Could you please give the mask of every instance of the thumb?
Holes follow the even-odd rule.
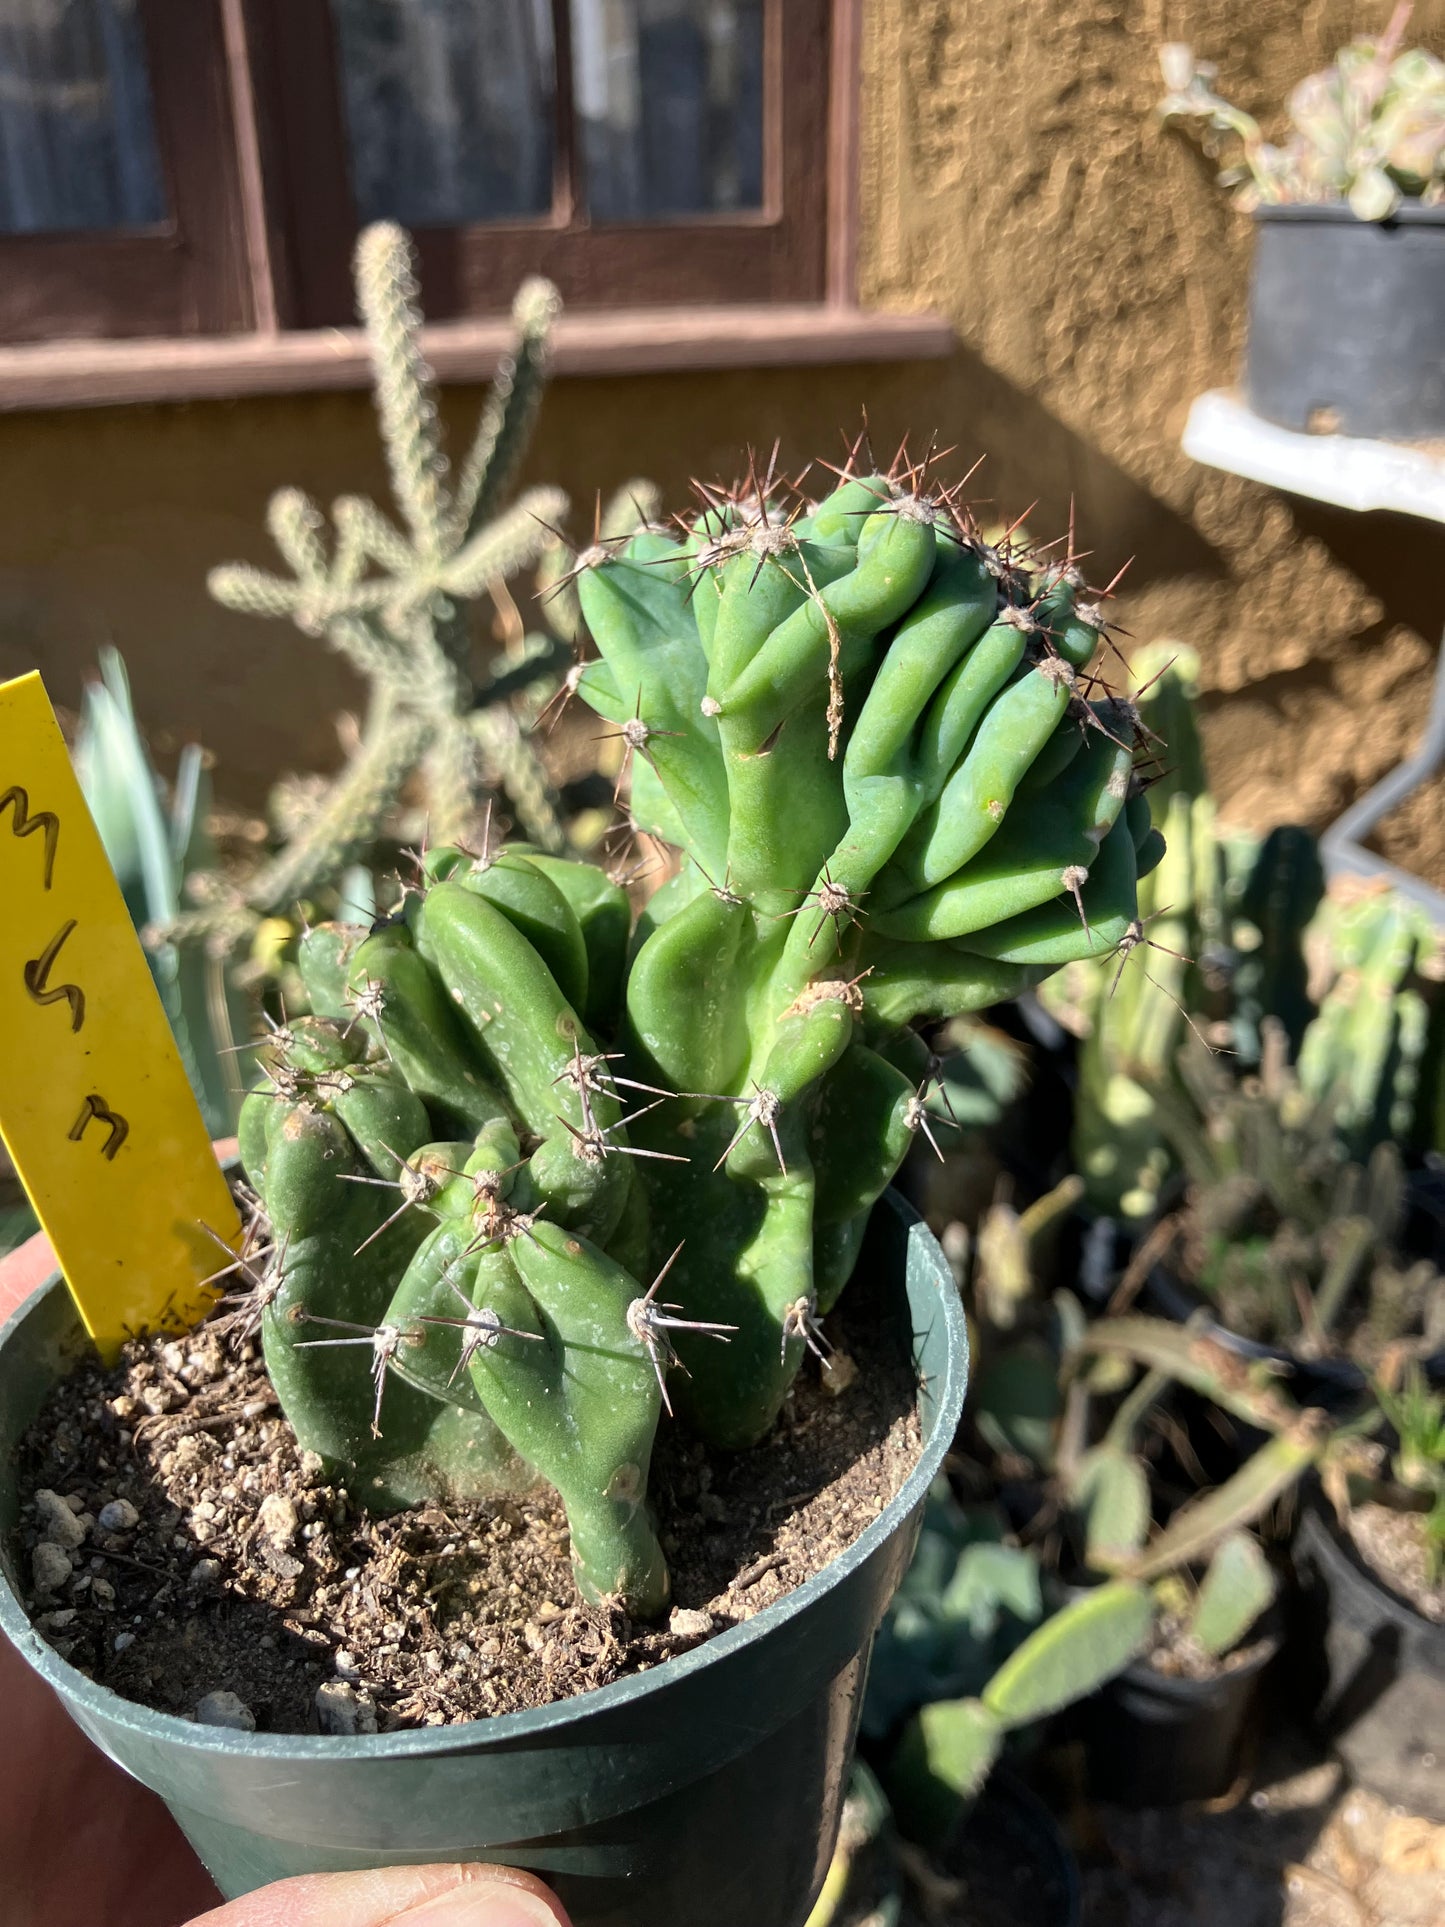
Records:
[[[571,1927],[561,1903],[534,1877],[513,1869],[469,1864],[395,1868],[355,1873],[309,1875],[277,1882],[197,1918],[190,1927]]]

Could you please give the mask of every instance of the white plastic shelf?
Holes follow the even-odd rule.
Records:
[[[1394,511],[1445,523],[1445,449],[1334,435],[1308,434],[1277,426],[1254,414],[1237,395],[1218,389],[1201,395],[1192,405],[1181,442],[1185,452],[1199,462],[1305,497],[1356,511]]]

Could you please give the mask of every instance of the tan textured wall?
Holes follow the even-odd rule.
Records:
[[[1445,529],[1312,507],[1191,464],[1177,445],[1190,398],[1230,379],[1239,355],[1251,228],[1213,184],[1209,165],[1149,120],[1159,89],[1156,43],[1181,37],[1220,63],[1222,90],[1263,118],[1293,82],[1389,6],[1321,0],[1047,0],[871,0],[865,92],[873,108],[866,154],[865,297],[886,304],[904,297],[946,309],[964,343],[925,420],[991,452],[987,470],[1003,503],[1042,501],[1035,520],[1052,534],[1077,494],[1082,532],[1105,573],[1133,554],[1121,619],[1141,638],[1176,634],[1200,645],[1211,693],[1208,744],[1217,783],[1241,816],[1326,818],[1395,759],[1418,725],[1434,640],[1445,617]],[[1417,6],[1413,37],[1445,50],[1445,5]]]
[[[578,504],[631,473],[651,473],[678,499],[690,474],[729,473],[741,444],[781,438],[787,462],[834,451],[865,405],[880,449],[910,430],[989,457],[976,486],[1012,513],[1039,501],[1028,523],[1038,535],[1061,531],[1076,497],[1081,535],[1105,573],[1134,555],[1120,617],[1139,638],[1172,633],[1200,644],[1210,680],[1209,743],[1218,783],[1239,816],[1325,819],[1398,757],[1421,720],[1434,637],[1445,614],[1445,529],[1312,508],[1194,466],[1177,440],[1191,396],[1230,377],[1238,353],[1250,234],[1189,149],[1151,126],[1158,40],[1184,36],[1220,60],[1228,88],[1261,113],[1355,28],[1357,9],[1329,0],[972,0],[869,0],[865,53],[862,278],[866,301],[945,310],[958,326],[960,349],[944,364],[558,382],[548,400],[530,470],[568,486]],[[38,662],[67,704],[99,642],[116,640],[129,658],[141,709],[163,742],[197,733],[220,754],[223,790],[254,802],[277,769],[335,757],[331,711],[356,695],[339,666],[305,638],[214,610],[203,592],[206,567],[234,555],[268,559],[261,517],[271,487],[293,481],[321,495],[383,488],[368,405],[361,396],[315,396],[228,404],[0,418],[0,675]],[[1445,52],[1445,0],[1417,8],[1417,38]],[[476,394],[454,392],[446,409],[459,428],[475,413]]]

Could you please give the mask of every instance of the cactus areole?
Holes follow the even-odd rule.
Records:
[[[297,1434],[380,1506],[484,1493],[523,1460],[562,1495],[581,1594],[655,1615],[668,1601],[668,1571],[646,1504],[650,1449],[664,1411],[719,1446],[746,1448],[764,1437],[854,1266],[868,1215],[918,1132],[932,1098],[931,1057],[918,1029],[1011,996],[1072,959],[1115,952],[1137,923],[1136,881],[1163,849],[1144,795],[1137,713],[1086,675],[1104,624],[1070,555],[1048,564],[986,541],[950,492],[931,492],[926,464],[883,475],[849,470],[826,498],[784,508],[769,475],[705,497],[696,519],[596,544],[577,559],[576,591],[599,654],[568,681],[625,746],[631,827],[676,869],[635,921],[623,880],[531,849],[430,848],[396,916],[369,931],[322,925],[301,948],[313,1013],[271,1037],[241,1123],[242,1156],[269,1223],[269,1254],[250,1261],[269,1372]]]

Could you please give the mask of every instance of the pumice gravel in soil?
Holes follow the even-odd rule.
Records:
[[[295,1438],[280,1411],[253,1337],[231,1347],[213,1323],[184,1336],[134,1339],[114,1369],[84,1363],[55,1389],[19,1449],[20,1521],[15,1549],[35,1625],[63,1658],[123,1696],[172,1713],[242,1731],[359,1734],[462,1721],[549,1703],[653,1666],[775,1602],[846,1550],[899,1488],[920,1452],[914,1372],[902,1340],[883,1328],[857,1285],[858,1299],[828,1321],[835,1353],[825,1374],[810,1361],[770,1438],[749,1453],[712,1453],[677,1425],[659,1434],[650,1488],[675,1585],[670,1617],[651,1627],[577,1602],[564,1511],[550,1488],[485,1504],[370,1516]]]

